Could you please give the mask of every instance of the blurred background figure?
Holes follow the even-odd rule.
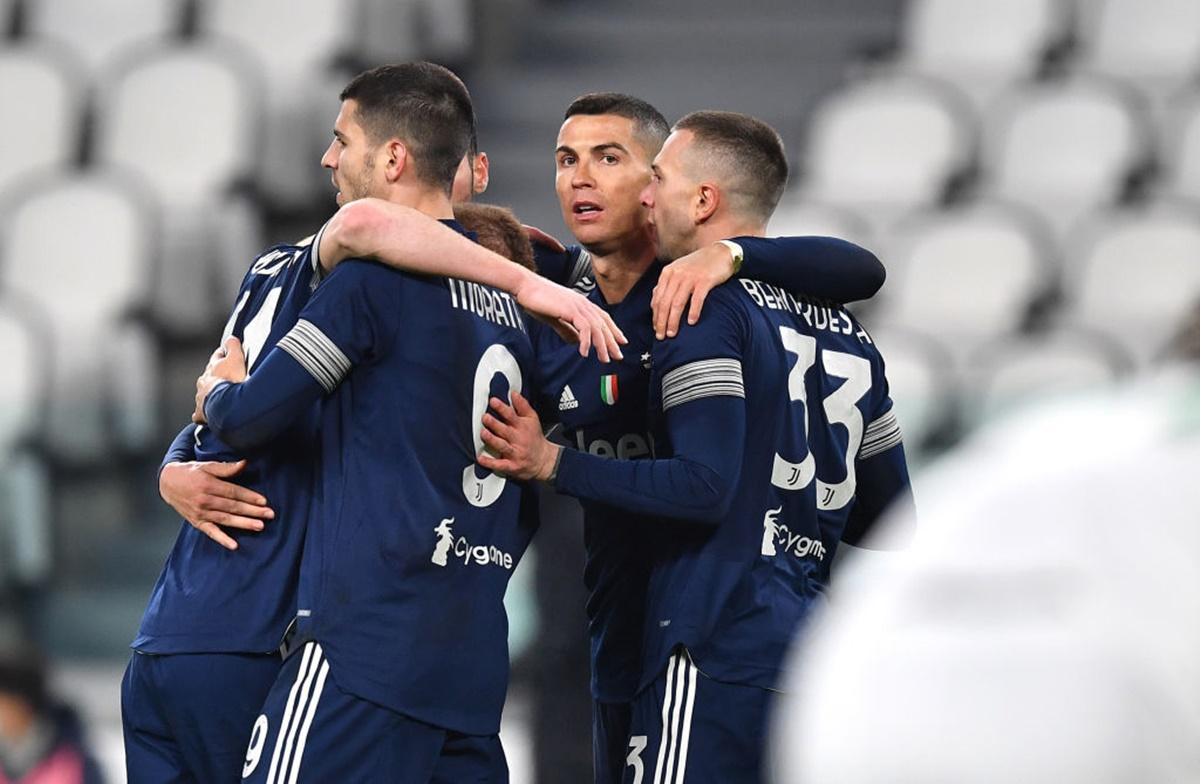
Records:
[[[73,708],[55,699],[48,691],[46,670],[41,654],[31,647],[6,638],[0,645],[0,783],[5,784],[102,784],[104,779],[87,743],[81,722]]]
[[[845,579],[793,658],[792,687],[775,729],[776,781],[837,784],[1022,781],[1031,784],[1179,784],[1200,781],[1200,490],[1194,478],[1200,465],[1200,357],[1195,340],[1198,317],[1177,344],[1191,359],[1111,394],[1068,398],[986,429],[926,473],[917,541],[887,567]]]
[[[123,770],[116,694],[128,645],[178,523],[155,493],[154,471],[170,439],[188,419],[196,374],[207,360],[246,265],[265,246],[309,235],[333,212],[333,193],[319,164],[341,88],[355,72],[380,63],[432,57],[455,67],[472,92],[487,160],[471,158],[462,186],[556,236],[567,237],[553,189],[553,149],[563,106],[585,91],[621,91],[649,100],[673,121],[692,110],[717,108],[753,114],[780,130],[791,160],[793,179],[768,230],[771,234],[835,234],[867,246],[888,264],[889,280],[875,301],[857,309],[882,349],[919,503],[925,499],[926,466],[975,453],[954,451],[976,432],[1057,394],[1097,394],[1154,373],[1200,297],[1200,3],[1195,0],[838,0],[595,0],[0,0],[0,103],[20,109],[20,121],[0,124],[0,477],[0,594],[10,597],[46,656],[48,677],[77,702],[106,772]],[[552,504],[537,549],[508,593],[516,667],[505,733],[515,781],[577,782],[589,771],[579,522],[573,503]],[[1133,433],[1103,422],[1094,427],[1131,450]],[[1067,454],[1083,441],[1039,441],[1042,454]],[[1155,483],[1146,497],[1164,497],[1169,484]]]

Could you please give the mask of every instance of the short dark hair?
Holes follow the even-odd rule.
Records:
[[[656,154],[670,133],[670,127],[664,116],[653,106],[644,100],[624,94],[607,92],[585,94],[576,98],[568,107],[564,115],[564,121],[575,115],[614,115],[633,120],[635,133],[640,137],[643,144],[652,155]]]
[[[475,119],[470,95],[462,81],[445,67],[429,62],[412,62],[381,66],[358,74],[340,94],[341,101],[354,100],[358,105],[356,118],[374,145],[394,137],[402,139],[412,152],[418,178],[425,183],[450,191],[457,167],[467,151],[475,132]]]
[[[460,203],[454,205],[454,216],[467,230],[476,233],[479,244],[531,270],[536,271],[533,249],[529,238],[519,221],[509,209],[500,206],[478,203]]]
[[[722,176],[738,208],[744,212],[767,221],[777,205],[787,184],[788,166],[781,137],[771,126],[749,115],[720,111],[699,111],[688,114],[676,123],[673,131],[691,131],[696,142],[709,157],[709,163],[719,170],[712,173]]]

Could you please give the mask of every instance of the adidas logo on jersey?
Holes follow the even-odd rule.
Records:
[[[572,391],[569,385],[563,388],[560,398],[558,407],[560,411],[572,410],[578,408],[579,404]]]

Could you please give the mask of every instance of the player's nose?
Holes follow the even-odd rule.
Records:
[[[654,203],[654,184],[650,183],[640,192],[640,201],[643,206],[653,209]]]
[[[331,143],[324,153],[321,159],[321,164],[324,168],[335,169],[337,161],[333,143]]]

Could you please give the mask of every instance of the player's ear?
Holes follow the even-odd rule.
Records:
[[[384,143],[382,150],[384,161],[383,173],[388,183],[397,182],[407,166],[407,146],[399,139],[393,138]]]
[[[721,194],[720,190],[714,183],[704,182],[699,184],[694,196],[693,209],[693,218],[696,224],[704,223],[711,218],[720,204]]]
[[[488,187],[489,177],[489,161],[486,152],[480,152],[475,158],[473,162],[473,190],[476,195],[484,193]]]

